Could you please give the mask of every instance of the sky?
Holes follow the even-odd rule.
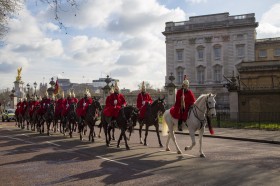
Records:
[[[53,10],[50,6],[43,4],[38,0],[25,0],[26,2],[17,15],[9,21],[9,31],[2,41],[0,47],[0,89],[12,88],[17,75],[17,68],[22,67],[22,80],[27,84],[49,82],[51,77],[68,78],[74,83],[89,83],[94,80],[108,76],[120,80],[119,87],[135,90],[142,81],[148,82],[155,88],[162,88],[165,82],[166,70],[166,53],[165,38],[162,34],[165,28],[165,22],[174,21],[188,21],[190,16],[213,14],[227,12],[231,15],[240,15],[250,13],[255,13],[256,20],[259,24],[257,31],[257,39],[263,38],[280,37],[280,2],[275,0],[236,0],[232,1],[218,0],[78,0],[78,8],[72,8],[63,4],[59,16],[65,27],[61,29],[58,23],[54,18]]]

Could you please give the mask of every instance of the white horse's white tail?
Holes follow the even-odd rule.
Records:
[[[166,115],[169,111],[170,110],[166,110],[163,115],[162,120],[162,136],[167,136],[168,134],[168,126],[166,122],[166,118],[165,120]]]

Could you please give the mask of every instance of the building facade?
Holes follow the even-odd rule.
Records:
[[[253,14],[249,14],[230,16],[229,13],[216,14],[190,17],[188,21],[180,22],[167,22],[163,34],[166,38],[166,73],[165,84],[168,84],[168,74],[173,73],[175,77],[174,83],[177,87],[181,86],[185,74],[187,76],[190,82],[190,87],[197,96],[203,93],[208,93],[210,92],[218,94],[217,99],[217,107],[221,109],[225,109],[229,107],[228,91],[223,86],[225,82],[223,76],[230,77],[237,73],[236,70],[235,65],[243,61],[255,61],[255,39],[256,34],[255,29],[258,25]]]

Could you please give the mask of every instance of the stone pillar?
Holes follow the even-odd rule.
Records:
[[[10,104],[11,102],[10,106],[12,109],[16,109],[16,106],[18,102],[17,101],[17,97],[15,95],[15,89],[13,86],[13,88],[10,95],[10,100],[11,98]]]
[[[109,85],[110,81],[111,83],[111,78],[109,78],[108,74],[106,80],[105,78],[106,85],[102,88],[103,92],[103,104],[105,107],[105,102],[107,97],[109,94],[111,87]]]
[[[172,82],[176,79],[175,78],[172,73],[171,73],[169,77],[170,83],[165,86],[165,87],[167,91],[167,107],[169,108],[175,104],[176,92],[175,94],[176,85]]]
[[[237,84],[237,80],[235,76],[234,78],[234,74],[230,79],[225,77],[225,79],[229,82],[225,85],[229,92],[229,96],[230,114],[230,118],[232,121],[236,121],[240,118],[238,118],[239,114],[239,102],[238,95],[239,85]]]
[[[238,120],[239,104],[238,106],[239,101],[238,100],[238,92],[236,91],[231,91],[229,94],[230,111],[230,118],[232,121],[236,121]]]
[[[24,91],[23,90],[23,86],[24,82],[22,81],[15,81],[14,84],[15,86],[14,87],[15,93],[14,94],[17,99],[17,102],[19,98],[23,98],[25,95]]]

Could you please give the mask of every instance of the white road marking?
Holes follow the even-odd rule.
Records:
[[[35,143],[28,141],[17,138],[12,137],[8,136],[2,136],[0,137],[4,137],[16,140],[20,141],[31,144],[35,144]]]
[[[60,147],[58,146],[62,146],[55,143],[48,141],[44,142],[50,144]]]
[[[101,156],[95,156],[98,158],[112,162],[117,163],[122,165],[126,165],[127,167],[128,164],[114,160],[113,160],[106,158],[105,158]]]
[[[161,152],[167,152],[175,154],[177,154],[177,152],[168,151],[164,150],[158,150]],[[183,155],[191,157],[198,157],[193,155],[188,154],[180,154]],[[180,155],[179,153],[178,155]]]

